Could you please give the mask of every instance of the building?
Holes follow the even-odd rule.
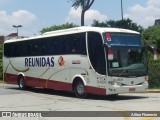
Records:
[[[18,36],[17,38],[17,33],[12,33],[6,36],[0,36],[0,44],[3,44],[5,40],[15,39],[22,38],[26,38],[22,36]]]
[[[12,33],[10,34],[4,38],[6,39],[4,40],[15,39],[17,38],[17,33]]]
[[[160,26],[160,19],[156,19],[155,22],[155,26]]]
[[[0,36],[0,43],[1,45],[4,41],[5,36],[4,38],[4,36]]]

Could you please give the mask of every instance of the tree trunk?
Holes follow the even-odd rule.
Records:
[[[82,10],[81,17],[81,26],[84,26],[84,20],[85,12],[86,11]]]

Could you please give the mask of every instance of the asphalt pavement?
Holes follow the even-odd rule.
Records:
[[[160,93],[160,89],[149,89],[145,92],[152,93]],[[0,80],[0,86],[5,86],[5,83],[4,82]]]

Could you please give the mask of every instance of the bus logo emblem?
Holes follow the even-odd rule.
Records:
[[[61,66],[65,66],[64,65],[65,62],[63,57],[61,55],[58,60],[58,64]]]

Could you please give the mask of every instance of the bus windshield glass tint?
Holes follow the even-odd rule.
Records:
[[[139,34],[122,33],[104,33],[105,43],[106,43],[112,46],[140,46],[142,45],[141,40],[141,38]]]
[[[105,56],[108,56],[107,60],[108,66],[108,74],[111,76],[131,77],[133,76],[138,77],[142,76],[147,75],[147,64],[145,52],[145,49],[142,44],[139,34],[117,33],[104,33],[105,40],[105,44],[106,43],[111,46],[108,50],[112,51],[112,59],[109,59],[109,57],[108,52],[106,52],[107,55]]]

